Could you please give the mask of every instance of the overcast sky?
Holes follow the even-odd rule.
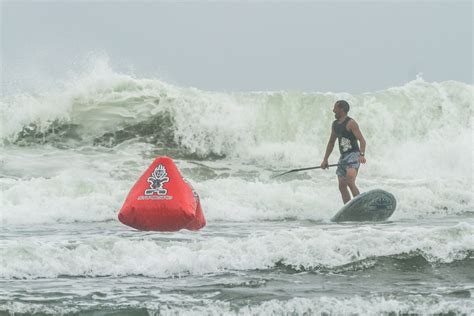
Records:
[[[92,52],[104,53],[109,56],[111,65],[118,71],[133,69],[138,77],[159,78],[181,86],[192,86],[207,90],[233,91],[266,90],[342,91],[354,93],[372,91],[400,85],[414,79],[419,72],[426,81],[454,80],[472,83],[473,63],[473,6],[471,1],[413,2],[377,2],[373,1],[317,2],[157,2],[22,2],[2,1],[1,19],[2,33],[2,66],[5,82],[15,80],[30,80],[33,73],[38,78],[59,79],[72,69],[72,65]]]

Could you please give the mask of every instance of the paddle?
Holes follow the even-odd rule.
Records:
[[[321,166],[317,166],[315,167],[309,167],[305,168],[293,169],[275,176],[272,176],[272,178],[274,178],[282,176],[290,173],[302,171],[309,170],[317,169],[321,169]],[[354,162],[349,162],[337,164],[331,164],[326,167],[330,168],[328,167],[341,166],[348,165],[356,163],[358,163],[358,161],[352,161]]]

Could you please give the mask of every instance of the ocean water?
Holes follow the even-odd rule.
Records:
[[[356,95],[346,93],[289,91],[267,92],[213,92],[181,87],[163,81],[115,72],[105,63],[99,63],[92,69],[54,88],[6,93],[1,97],[1,147],[0,314],[161,315],[287,315],[345,315],[350,314],[371,315],[424,314],[463,315],[474,314],[474,241],[472,85],[453,81],[427,82],[419,78],[398,87]],[[275,179],[271,176],[289,169],[320,165],[333,121],[332,106],[337,99],[347,99],[352,106],[350,113],[358,122],[367,141],[367,164],[361,167],[357,183],[362,191],[380,188],[395,194],[399,206],[388,222],[334,224],[329,220],[342,206],[334,169],[302,172]],[[199,194],[208,224],[202,231],[166,233],[137,231],[121,224],[116,216],[130,188],[157,155],[170,155]],[[337,162],[338,153],[334,152],[329,162]]]

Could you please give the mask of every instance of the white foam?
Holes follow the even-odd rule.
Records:
[[[2,210],[1,215],[4,226],[56,223],[116,221],[118,212],[130,188],[153,160],[141,157],[141,152],[148,150],[150,146],[133,145],[122,147],[119,152],[114,150],[102,152],[95,149],[71,150],[51,150],[33,149],[6,150],[2,160]],[[272,172],[227,162],[228,170],[216,172],[216,178],[206,180],[190,179],[201,198],[205,216],[210,224],[218,222],[243,222],[282,220],[305,220],[328,221],[343,206],[333,171],[314,171],[301,178],[288,178],[271,179]],[[398,205],[392,220],[424,218],[461,214],[472,210],[474,202],[468,180],[461,178],[434,178],[408,179],[382,178],[375,169],[369,176],[362,170],[358,186],[364,191],[376,188],[387,189],[397,197]],[[186,166],[186,161],[177,161],[178,165]],[[219,172],[228,175],[220,177]]]
[[[109,312],[113,310],[122,311],[126,309],[146,309],[150,315],[282,315],[290,314],[303,315],[323,314],[328,315],[372,315],[405,314],[427,315],[438,314],[451,314],[470,315],[474,310],[474,304],[472,300],[464,299],[449,299],[433,295],[410,295],[403,297],[372,295],[368,297],[362,297],[358,295],[350,297],[338,297],[324,296],[312,298],[303,298],[299,297],[286,300],[271,300],[245,306],[236,306],[230,302],[220,301],[214,301],[210,299],[193,300],[188,297],[167,295],[170,299],[166,299],[166,295],[159,295],[159,299],[165,302],[150,302],[140,303],[136,301],[127,302],[120,299],[112,304],[108,302],[90,303],[85,306],[77,307],[37,303],[8,302],[0,308],[11,313],[42,313],[55,314],[80,313],[85,308],[89,311],[94,310],[99,312],[105,309]]]
[[[294,298],[286,301],[280,300],[274,300],[266,301],[258,305],[252,305],[239,308],[233,307],[229,302],[216,302],[203,306],[195,306],[187,308],[183,307],[177,307],[161,306],[157,312],[161,315],[194,315],[198,314],[215,315],[221,315],[225,314],[236,315],[285,315],[289,314],[302,315],[364,315],[407,314],[427,315],[448,313],[463,314],[471,314],[474,310],[474,302],[466,300],[447,300],[432,296],[425,297],[413,295],[406,298],[402,298],[375,296],[366,298],[358,296],[341,298],[325,296],[313,299],[307,298]]]
[[[71,240],[28,237],[4,240],[1,254],[6,260],[0,274],[2,278],[35,278],[65,276],[105,276],[142,275],[156,277],[165,277],[187,275],[199,275],[222,272],[273,268],[278,262],[299,269],[312,269],[320,267],[332,268],[370,258],[415,253],[421,255],[430,262],[445,263],[465,259],[474,248],[474,226],[464,223],[453,226],[440,228],[408,227],[404,228],[387,226],[379,227],[368,226],[356,227],[346,227],[342,229],[315,228],[279,229],[256,232],[247,237],[235,238],[231,237],[207,236],[201,240],[155,240],[153,235],[143,235],[143,239],[137,240],[114,236],[96,236],[79,240]]]

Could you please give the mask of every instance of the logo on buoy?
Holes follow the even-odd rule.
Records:
[[[154,170],[151,175],[146,181],[150,184],[150,188],[144,191],[145,196],[139,196],[137,200],[161,199],[165,199],[169,200],[173,197],[167,195],[168,190],[162,186],[166,183],[170,181],[165,167],[160,163]]]

